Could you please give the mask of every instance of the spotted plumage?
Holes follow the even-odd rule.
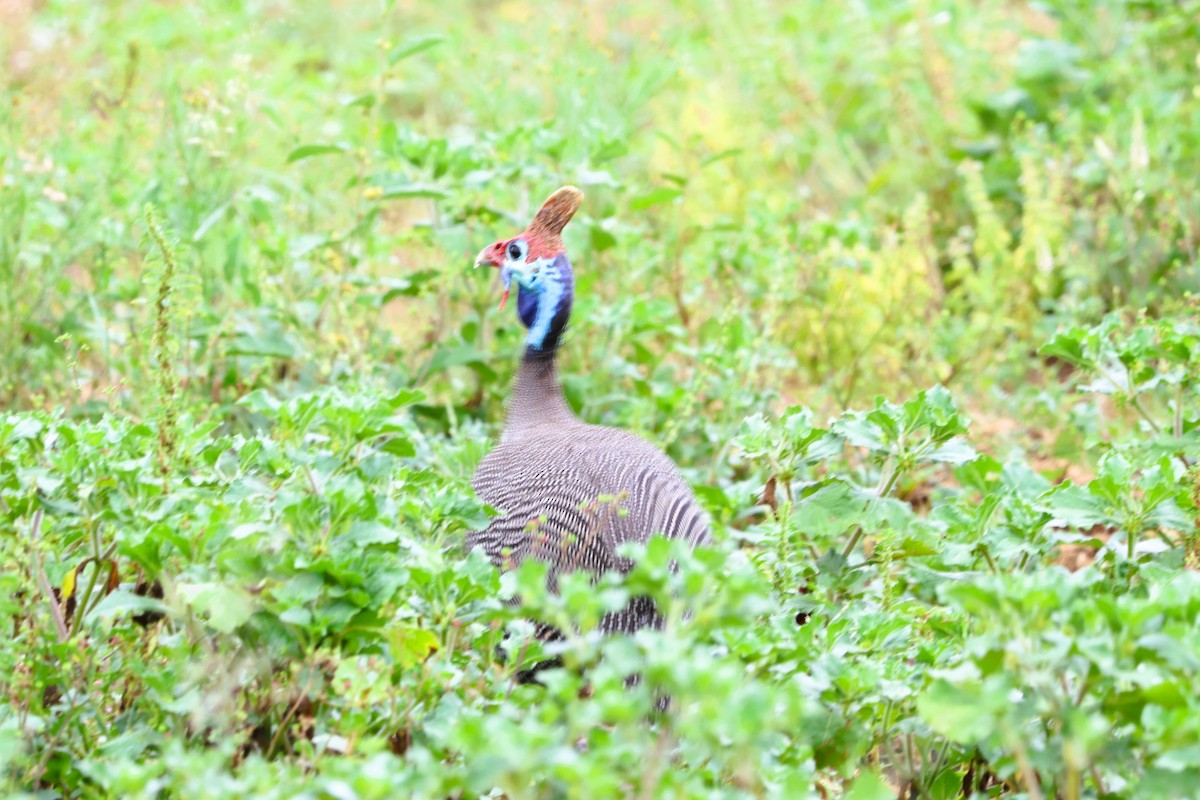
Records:
[[[476,263],[499,267],[506,295],[512,282],[518,284],[518,317],[528,329],[525,351],[509,401],[506,426],[500,442],[480,463],[473,481],[478,497],[501,512],[486,528],[468,535],[467,547],[481,548],[500,569],[512,568],[528,557],[549,562],[551,587],[556,588],[558,575],[578,570],[627,572],[633,564],[616,553],[621,542],[645,542],[654,535],[683,540],[693,547],[709,540],[709,521],[672,461],[642,438],[622,430],[582,423],[569,409],[558,381],[555,354],[570,315],[574,286],[573,269],[562,245],[561,232],[580,204],[583,195],[571,186],[552,194],[528,228],[514,239],[500,241],[482,250]],[[600,624],[605,632],[630,631],[659,622],[655,606],[648,598],[634,598],[625,609],[608,615]]]

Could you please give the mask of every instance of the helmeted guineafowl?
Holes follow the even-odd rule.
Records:
[[[556,588],[556,576],[576,570],[626,572],[634,565],[617,554],[617,546],[626,541],[645,542],[654,535],[683,540],[693,547],[708,540],[710,523],[671,459],[641,438],[624,430],[586,424],[575,417],[564,398],[557,376],[555,356],[572,308],[574,277],[560,234],[580,205],[584,195],[571,185],[556,191],[547,199],[527,229],[515,237],[494,243],[481,251],[475,263],[499,268],[504,290],[502,309],[515,282],[519,319],[528,329],[522,361],[509,399],[506,426],[499,444],[481,461],[472,481],[478,496],[501,513],[484,529],[467,535],[467,548],[481,547],[492,562],[501,569],[512,568],[528,557],[549,562],[551,588]],[[660,622],[654,604],[649,598],[635,598],[623,610],[606,615],[599,626],[603,632],[629,632]]]

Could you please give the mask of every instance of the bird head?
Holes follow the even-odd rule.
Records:
[[[504,307],[513,283],[518,287],[518,315],[529,332],[526,339],[528,347],[536,351],[551,351],[555,348],[568,320],[573,299],[574,275],[560,235],[581,204],[584,194],[574,186],[565,186],[554,192],[544,203],[528,227],[515,237],[498,241],[483,249],[476,258],[475,266],[487,265],[498,268],[504,289],[500,307]]]

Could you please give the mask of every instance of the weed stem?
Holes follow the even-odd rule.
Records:
[[[30,527],[30,542],[33,549],[33,557],[39,585],[50,608],[60,643],[66,642],[70,636],[59,605],[44,569],[40,554],[37,549],[37,544],[44,514],[43,509],[39,508],[34,513]]]

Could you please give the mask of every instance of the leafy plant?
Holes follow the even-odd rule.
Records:
[[[1197,778],[1198,385],[1195,3],[865,4],[629,3],[618,16],[588,6],[440,4],[243,5],[0,4],[0,529],[0,785],[14,796],[655,797],[1047,798],[1190,797]],[[586,421],[637,430],[675,458],[713,518],[715,545],[692,554],[652,539],[627,577],[571,578],[549,595],[536,563],[502,576],[459,543],[488,519],[468,481],[498,431],[521,331],[496,311],[495,275],[469,271],[470,255],[526,218],[531,203],[568,181],[588,194],[566,237],[579,283],[562,373],[568,399]],[[595,620],[636,592],[657,598],[665,626],[630,637],[598,637]],[[558,657],[536,687],[515,680],[528,663]],[[537,641],[537,622],[563,630],[562,642]]]

